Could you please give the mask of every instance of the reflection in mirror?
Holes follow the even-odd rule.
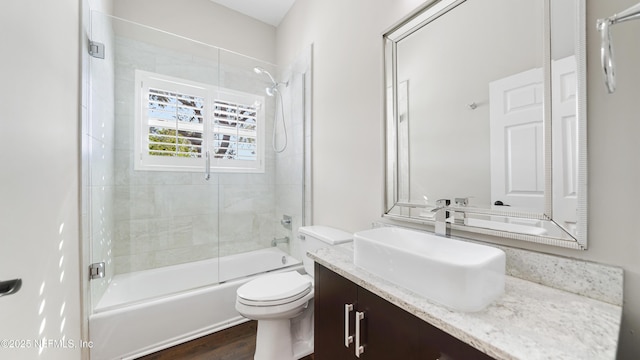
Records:
[[[551,1],[551,32],[558,35],[551,38],[551,71],[552,87],[551,91],[552,127],[552,141],[553,155],[552,160],[553,186],[552,210],[554,220],[571,234],[577,237],[578,181],[578,174],[579,170],[578,161],[578,126],[577,101],[578,78],[577,74],[578,66],[576,54],[575,39],[572,35],[577,27],[575,12],[577,7],[577,0]]]
[[[387,215],[397,219],[424,222],[433,220],[432,209],[437,199],[451,199],[456,210],[450,220],[454,228],[575,248],[586,248],[586,164],[584,58],[584,0],[489,0],[483,1],[443,0],[434,2],[385,35],[385,63],[387,87]]]

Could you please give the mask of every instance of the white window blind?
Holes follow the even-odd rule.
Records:
[[[149,88],[146,103],[147,107],[148,137],[148,155],[157,156],[202,157],[204,122],[204,104],[206,100],[204,97],[169,91],[161,89]]]
[[[255,161],[257,157],[257,111],[255,106],[249,106],[221,100],[216,100],[214,104],[214,112],[213,116],[214,120],[213,132],[214,140],[214,157],[252,161]]]
[[[136,75],[136,93],[138,113],[136,121],[136,155],[135,170],[188,171],[204,171],[206,151],[210,154],[211,171],[232,172],[263,172],[264,124],[263,96],[245,93],[137,70]]]

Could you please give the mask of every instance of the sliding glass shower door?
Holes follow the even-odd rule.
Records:
[[[304,103],[305,75],[295,71],[282,72],[272,64],[100,13],[93,13],[91,20],[91,47],[94,51],[89,64],[90,101],[89,118],[82,128],[83,151],[88,154],[84,163],[83,196],[88,199],[89,209],[84,225],[91,249],[91,263],[104,265],[96,268],[96,279],[91,280],[92,311],[105,305],[110,284],[143,272],[190,264],[205,265],[206,285],[192,280],[178,281],[191,288],[217,283],[224,263],[217,259],[275,247],[287,252],[295,235],[295,229],[304,223]],[[270,78],[253,71],[258,66],[280,81],[276,93],[265,91],[274,85]],[[187,289],[177,288],[168,292],[179,292]],[[221,281],[237,276],[232,274]]]

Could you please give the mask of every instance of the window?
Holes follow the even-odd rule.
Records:
[[[211,171],[226,172],[264,172],[264,111],[262,106],[264,97],[138,70],[136,70],[136,96],[135,149],[136,153],[134,165],[135,170],[184,171],[204,171],[206,154],[209,152]]]

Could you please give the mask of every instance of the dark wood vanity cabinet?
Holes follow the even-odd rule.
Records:
[[[405,360],[422,359],[474,359],[483,360],[492,358],[383,299],[330,270],[316,263],[315,268],[315,294],[314,298],[315,324],[315,342],[314,359],[319,360],[339,360],[348,359],[381,360],[400,359]],[[363,352],[356,356],[356,344],[362,346]],[[352,339],[351,343],[346,339],[345,332],[347,328]],[[356,325],[359,325],[359,334],[356,334]],[[355,318],[360,316],[364,316],[359,321]],[[348,329],[344,324],[348,321]],[[348,305],[352,305],[351,311]],[[348,347],[344,344],[348,342]]]

